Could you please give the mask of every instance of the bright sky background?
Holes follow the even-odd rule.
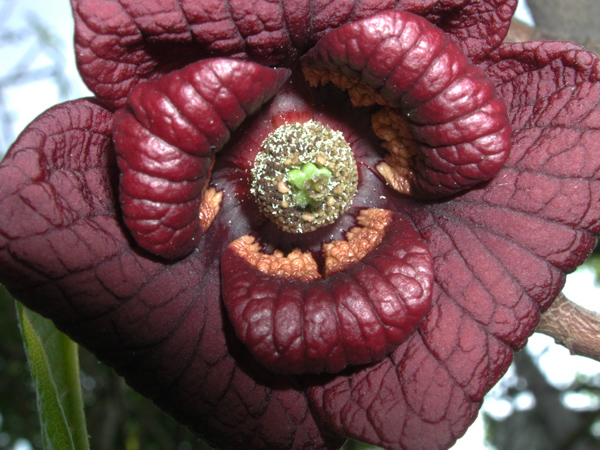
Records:
[[[73,99],[91,95],[77,74],[72,48],[73,34],[73,22],[68,0],[0,0],[0,32],[26,25],[22,18],[29,13],[38,14],[62,42],[67,54],[66,66],[67,74],[71,82],[69,97]],[[584,358],[570,356],[566,348],[554,345],[551,338],[536,334],[530,340],[528,350],[538,358],[548,378],[558,385],[568,385],[577,373],[595,374],[600,372],[600,363]],[[5,100],[15,117],[15,135],[41,112],[61,101],[57,88],[52,83],[40,82],[27,84],[9,91]],[[589,308],[600,312],[600,291],[594,286],[597,281],[592,270],[581,269],[569,276],[565,290],[567,296]],[[483,425],[481,418],[457,444],[452,450],[471,450],[481,448],[484,434]],[[0,69],[0,75],[18,61],[31,45],[31,40],[23,45],[0,49],[0,57],[3,63]],[[485,409],[499,417],[509,414],[511,406],[495,400],[488,400],[484,405]],[[528,10],[520,5],[517,15],[525,20],[531,22]],[[40,67],[51,62],[48,58],[40,57],[35,66]],[[586,406],[586,399],[573,398],[573,405]],[[528,407],[527,397],[521,407]],[[1,156],[6,149],[0,149]]]
[[[60,40],[62,48],[66,49],[66,74],[70,81],[70,90],[68,98],[72,99],[90,96],[90,92],[81,80],[76,69],[73,47],[73,41],[74,27],[69,0],[0,0],[0,31],[17,30],[28,25],[24,18],[30,14],[35,14],[50,28],[52,33]],[[45,82],[35,82],[12,88],[6,91],[6,97],[5,101],[13,114],[15,121],[15,137],[39,114],[55,104],[68,99],[59,97],[58,89],[53,83]],[[21,45],[13,45],[9,47],[0,47],[0,74],[4,73],[20,61],[27,52],[32,51],[35,41],[27,38]],[[47,57],[41,56],[32,67],[37,68],[49,65],[52,61]],[[0,157],[4,153],[6,149],[0,149]]]

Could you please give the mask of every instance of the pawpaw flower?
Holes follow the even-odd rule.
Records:
[[[474,421],[485,393],[498,381],[562,287],[566,276],[590,255],[600,226],[600,91],[598,58],[573,44],[554,42],[502,43],[517,1],[370,1],[72,0],[76,24],[76,55],[80,73],[96,97],[56,105],[32,122],[10,149],[0,167],[0,280],[22,303],[53,320],[59,328],[121,374],[131,386],[218,448],[338,448],[347,436],[388,448],[447,449]]]

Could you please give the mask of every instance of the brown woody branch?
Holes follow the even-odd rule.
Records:
[[[600,361],[600,315],[593,312],[574,303],[569,300],[561,293],[547,311],[542,314],[541,319],[536,331],[547,335],[553,338],[557,343],[566,347],[572,354],[584,356]]]

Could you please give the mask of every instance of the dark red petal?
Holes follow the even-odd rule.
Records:
[[[431,250],[434,261],[435,282],[430,310],[410,343],[395,351],[390,358],[372,369],[351,375],[348,379],[339,378],[322,387],[312,387],[310,391],[313,400],[324,418],[341,432],[389,448],[440,449],[447,448],[464,433],[475,418],[483,397],[499,379],[510,364],[513,351],[522,346],[537,324],[540,308],[547,305],[562,286],[564,274],[528,249],[484,226],[468,223],[465,211],[453,211],[450,206],[436,208],[429,214],[416,214],[418,228]],[[495,217],[515,214],[510,211],[494,211]],[[509,234],[523,224],[517,222],[505,234]]]
[[[132,249],[119,218],[113,192],[117,171],[111,140],[112,113],[93,100],[78,100],[53,107],[31,123],[11,148],[0,166],[0,282],[29,307],[53,319],[59,328],[116,370],[128,383],[216,447],[281,449],[294,448],[338,448],[343,439],[324,427],[312,414],[301,386],[292,378],[274,375],[251,361],[223,319],[221,298],[219,257],[224,246],[222,231],[210,229],[202,242],[202,251],[179,263],[163,264]]]
[[[90,229],[105,229],[104,216],[113,209],[108,171],[115,168],[110,136],[111,132],[112,114],[93,100],[78,100],[53,107],[30,124],[13,145],[0,165],[0,253],[0,274],[2,283],[18,291],[46,285],[70,272],[87,269],[96,265],[96,258],[113,256],[116,249],[111,237],[100,232],[95,238],[102,243],[96,255],[90,253],[88,242]],[[40,300],[34,309],[46,315],[61,315],[65,321],[80,317],[80,313],[66,302],[46,300],[40,293]],[[95,304],[87,307],[104,312],[107,305]],[[55,296],[59,291],[54,287],[48,287],[46,294]]]
[[[432,12],[426,16],[430,21],[447,32],[460,47],[464,54],[468,56],[471,61],[476,62],[487,56],[491,50],[501,45],[508,31],[512,18],[517,6],[517,0],[501,0],[497,1],[470,1],[461,5],[461,11],[457,14],[441,12]],[[445,4],[442,8],[449,6]]]
[[[104,103],[113,107],[123,107],[126,103],[128,93],[140,82],[183,67],[202,58],[222,56],[255,61],[267,65],[292,65],[296,59],[330,31],[346,23],[368,17],[387,9],[401,9],[425,16],[450,35],[470,58],[480,58],[501,43],[508,29],[517,0],[474,0],[459,2],[452,0],[394,0],[383,2],[375,0],[290,1],[200,0],[71,0],[74,12],[76,28],[75,42],[78,67],[87,85]]]
[[[463,389],[448,376],[444,363],[434,358],[429,352],[417,333],[387,359],[367,370],[358,371],[350,376],[340,376],[323,386],[309,387],[313,406],[320,412],[321,416],[358,439],[389,449],[432,450],[448,449],[476,417],[481,403],[474,402],[464,393]],[[488,360],[487,355],[481,362],[466,358],[461,361],[466,373],[475,368],[488,363],[496,365],[510,362],[511,352],[498,353],[494,351]],[[466,329],[463,338],[468,341]],[[453,332],[460,324],[454,324]]]
[[[574,44],[537,42],[533,43],[505,45],[491,55],[485,67],[498,84],[498,90],[510,106],[514,145],[507,169],[486,191],[474,191],[465,197],[465,201],[482,202],[499,209],[513,209],[572,229],[596,233],[600,231],[600,95],[600,63],[595,55]],[[565,252],[561,262],[555,261],[565,271],[573,270],[581,261],[581,256],[569,261],[569,252]]]
[[[253,63],[221,59],[209,59],[196,63],[152,81],[141,84],[131,93],[129,106],[116,112],[113,137],[120,171],[120,198],[124,221],[136,241],[143,248],[164,258],[176,258],[186,255],[196,246],[199,232],[198,212],[214,155],[229,139],[230,135],[248,115],[254,112],[274,95],[290,74],[287,69],[271,69]]]
[[[303,57],[304,68],[341,73],[378,91],[389,104],[400,109],[407,120],[413,137],[420,144],[413,169],[412,192],[419,197],[437,197],[454,194],[488,179],[495,175],[505,162],[510,149],[510,127],[504,102],[495,94],[493,82],[478,67],[471,65],[461,51],[443,31],[421,17],[407,12],[388,11],[363,20],[345,25],[333,31],[319,41],[315,47]]]
[[[326,278],[308,282],[285,279],[260,272],[228,246],[222,256],[223,298],[237,335],[261,364],[277,372],[302,373],[338,372],[347,366],[370,363],[380,360],[407,338],[415,329],[430,305],[432,272],[430,255],[412,225],[403,216],[395,215],[392,223],[387,227],[382,242],[361,261]]]

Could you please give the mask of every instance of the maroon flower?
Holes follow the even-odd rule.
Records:
[[[215,446],[226,448],[336,448],[346,435],[390,448],[446,448],[462,435],[476,416],[484,394],[497,382],[562,287],[565,276],[588,257],[600,226],[599,63],[595,56],[574,45],[563,43],[502,44],[516,1],[369,1],[289,2],[197,0],[74,0],[77,55],[81,75],[97,98],[68,102],[46,111],[22,133],[0,166],[0,279],[21,302],[54,320],[57,326],[124,376],[128,383]]]

